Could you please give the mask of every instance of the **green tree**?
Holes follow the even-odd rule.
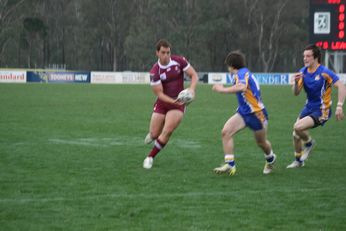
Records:
[[[17,37],[18,39],[18,36],[16,36],[16,25],[21,18],[22,17],[18,17],[19,13],[20,7],[23,4],[24,0],[0,0],[0,66],[5,65],[6,65],[6,61],[5,63],[7,57],[4,55],[6,46],[9,40],[13,39]]]
[[[45,43],[47,35],[47,28],[42,20],[38,18],[25,18],[23,22],[23,30],[21,34],[21,48],[28,50],[27,57],[27,67],[29,68],[33,67],[32,64],[32,57],[36,57],[35,61],[34,62],[34,67],[36,67],[43,64],[44,61],[38,62],[40,59],[40,57],[44,57],[44,55],[42,55],[45,51]],[[37,54],[36,55],[33,53],[37,52]]]
[[[308,1],[292,0],[220,0],[216,1],[204,0],[183,0],[171,1],[149,0],[102,0],[98,1],[86,0],[0,0],[0,65],[18,67],[46,67],[50,64],[66,64],[69,69],[120,71],[126,70],[141,71],[147,71],[155,61],[154,44],[159,38],[165,38],[172,42],[173,46],[172,53],[185,55],[198,71],[225,71],[224,58],[229,51],[240,50],[246,54],[248,66],[254,71],[286,71],[298,68],[301,58],[301,50],[307,42],[308,14]],[[28,18],[41,20],[42,31],[29,31],[25,22]]]

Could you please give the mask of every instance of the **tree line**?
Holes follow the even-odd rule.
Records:
[[[248,67],[257,72],[267,72],[294,71],[302,65],[302,50],[308,41],[308,0],[177,0],[173,1],[155,0],[0,0],[0,67],[19,68],[46,68],[54,64],[62,65],[71,70],[128,71],[148,71],[156,59],[154,45],[159,38],[166,38],[173,44],[172,53],[184,55],[198,71],[225,71],[224,58],[229,51],[240,50],[246,55]]]

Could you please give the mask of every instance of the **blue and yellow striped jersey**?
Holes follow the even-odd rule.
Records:
[[[246,89],[244,92],[240,92],[236,93],[239,105],[237,111],[242,115],[244,115],[260,111],[264,109],[265,107],[262,101],[261,96],[260,88],[258,83],[254,75],[246,68],[242,68],[240,69],[239,69],[237,74],[234,75],[234,83],[235,85],[241,83],[246,85]]]
[[[324,66],[320,64],[317,69],[313,72],[309,72],[307,67],[304,67],[299,71],[303,73],[303,77],[298,82],[298,86],[300,90],[303,86],[307,96],[306,106],[310,109],[316,110],[321,109],[329,109],[332,104],[332,96],[331,94],[332,90],[332,86],[335,82],[339,80],[338,76],[333,72]]]

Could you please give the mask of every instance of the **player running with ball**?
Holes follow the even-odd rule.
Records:
[[[214,91],[222,93],[233,93],[237,95],[239,106],[236,113],[225,123],[222,132],[222,138],[225,164],[213,170],[217,173],[227,173],[231,175],[234,175],[236,171],[233,136],[242,129],[249,127],[253,132],[257,145],[263,150],[266,161],[263,171],[263,174],[268,174],[272,172],[273,166],[276,160],[276,155],[273,153],[271,144],[267,139],[267,113],[264,105],[261,99],[260,89],[256,79],[252,74],[245,66],[245,56],[239,52],[230,52],[226,58],[225,62],[228,67],[229,72],[234,75],[234,85],[230,87],[224,87],[223,85],[219,84],[213,86]]]
[[[191,79],[191,83],[189,89],[194,97],[198,77],[196,72],[194,69],[185,58],[181,56],[171,55],[171,46],[168,41],[161,39],[156,43],[156,56],[158,57],[158,61],[153,66],[150,72],[152,90],[157,97],[151,118],[149,132],[145,139],[145,143],[148,144],[154,141],[154,146],[143,162],[143,167],[148,170],[152,167],[154,158],[165,146],[168,142],[173,132],[179,125],[183,118],[186,107],[183,102],[177,100],[177,96],[184,88],[184,71]]]

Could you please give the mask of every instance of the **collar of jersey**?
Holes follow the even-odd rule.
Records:
[[[321,65],[322,64],[318,64],[316,68],[311,72],[310,73],[309,68],[307,68],[307,72],[311,74],[316,72],[317,70]]]
[[[166,69],[174,65],[180,65],[178,63],[170,58],[170,60],[168,64],[166,65],[162,65],[158,59],[158,64],[161,69]]]

